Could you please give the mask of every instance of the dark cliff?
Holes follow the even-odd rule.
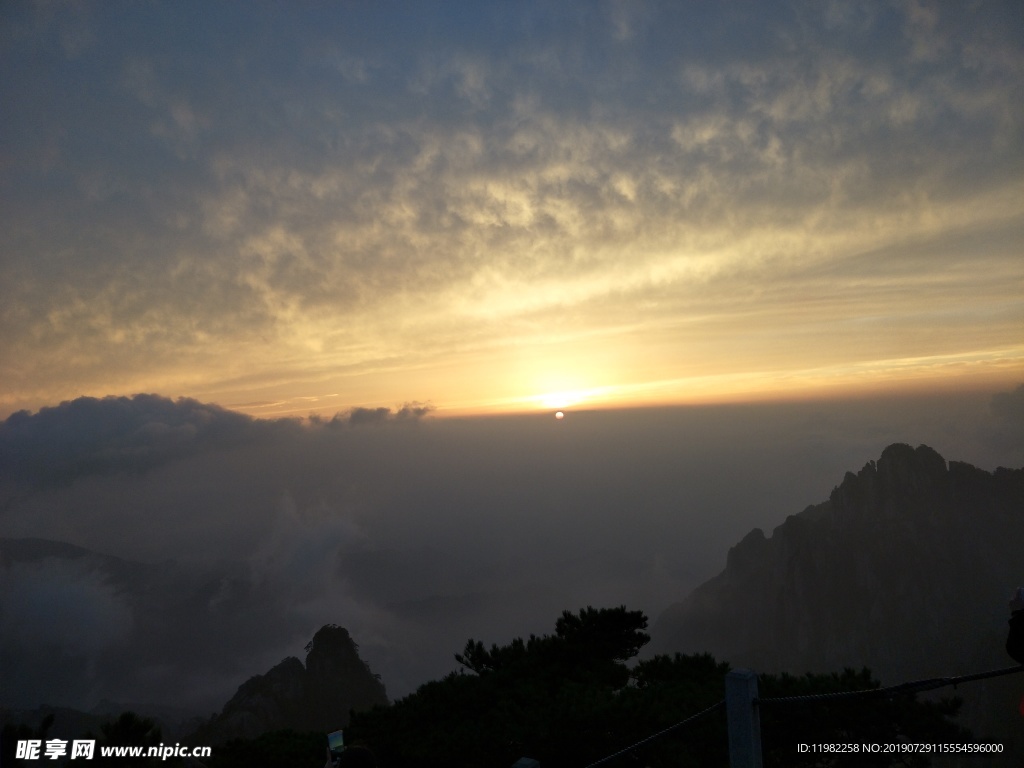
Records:
[[[219,744],[236,738],[249,739],[270,731],[285,729],[328,732],[347,725],[351,710],[365,709],[388,702],[384,686],[359,656],[357,647],[345,628],[327,624],[319,630],[308,645],[305,665],[296,657],[288,657],[264,674],[255,676],[242,684],[220,713],[201,727],[192,738],[197,743]]]
[[[659,651],[710,652],[734,665],[770,672],[834,671],[868,666],[887,684],[925,677],[957,675],[1013,665],[1003,649],[1007,626],[1007,601],[1013,589],[1024,581],[1024,470],[997,469],[993,474],[959,462],[947,462],[931,448],[895,444],[856,474],[848,473],[827,501],[790,517],[768,537],[757,528],[730,550],[725,570],[661,615],[652,632]]]

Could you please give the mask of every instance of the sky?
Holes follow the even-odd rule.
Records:
[[[1020,3],[477,3],[13,2],[0,9],[0,417],[81,397],[148,393],[197,399],[261,417],[428,404],[439,415],[848,396],[868,393],[1008,390],[1024,379],[1024,99],[1024,17]]]
[[[727,550],[756,526],[769,532],[899,441],[988,469],[1024,466],[1024,45],[1024,6],[1017,2],[931,3],[424,2],[408,3],[15,2],[0,3],[0,525],[0,706],[159,701],[209,715],[247,678],[297,654],[323,623],[345,625],[394,698],[447,671],[470,636],[489,643],[551,630],[561,610],[624,604],[655,617],[725,565]],[[25,537],[67,543],[98,555],[34,557]]]

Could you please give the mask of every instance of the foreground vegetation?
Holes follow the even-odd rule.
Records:
[[[552,634],[488,648],[471,639],[455,657],[461,668],[391,705],[353,713],[345,742],[369,747],[381,768],[507,768],[524,755],[538,760],[544,768],[581,768],[622,750],[722,701],[727,665],[706,654],[658,656],[628,666],[648,641],[646,616],[623,607],[597,610],[589,607],[577,613],[564,612]],[[764,766],[927,766],[927,757],[858,754],[855,761],[797,752],[797,743],[874,743],[970,741],[970,735],[952,721],[961,704],[955,699],[926,703],[907,696],[768,705],[760,708]],[[615,758],[606,765],[678,768],[728,765],[725,708],[720,708]],[[324,764],[325,733],[280,731],[215,747],[208,768],[318,768]],[[760,676],[760,695],[765,698],[865,690],[880,686],[867,669],[824,675]],[[160,732],[150,720],[127,714],[105,725],[95,737],[99,744],[146,745],[160,743]],[[46,738],[47,722],[39,731],[11,726],[4,728],[1,764],[15,764],[13,750],[17,738]],[[131,761],[120,759],[117,765],[128,768]],[[137,763],[155,766],[156,759]],[[182,764],[172,759],[162,765]]]
[[[544,768],[582,767],[612,754],[723,700],[727,666],[708,655],[659,656],[627,666],[649,639],[645,615],[621,608],[562,613],[553,634],[489,648],[471,640],[456,658],[462,669],[421,687],[413,694],[389,706],[354,714],[346,741],[364,743],[374,751],[381,766],[396,768],[509,766],[523,755],[538,760]],[[962,741],[967,734],[950,720],[959,709],[959,701],[922,702],[909,695],[896,698],[763,707],[761,718],[765,766],[824,765],[821,755],[800,756],[795,748],[798,743],[933,741]],[[610,766],[724,766],[728,764],[726,713],[720,709],[617,758]],[[762,697],[789,696],[878,688],[869,671],[847,670],[833,675],[761,676],[760,691]],[[858,755],[858,766],[897,764],[886,755]],[[900,765],[928,765],[924,760]]]

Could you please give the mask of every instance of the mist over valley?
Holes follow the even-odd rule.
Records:
[[[562,609],[624,604],[653,618],[724,568],[726,553],[753,528],[771,529],[810,504],[825,500],[849,469],[855,471],[893,442],[926,443],[943,455],[987,469],[1021,465],[1021,391],[973,396],[601,411],[462,419],[446,419],[402,409],[346,412],[331,420],[258,420],[198,402],[149,396],[76,400],[32,414],[14,414],[0,426],[0,468],[5,538],[2,545],[4,707],[30,708],[45,703],[91,709],[100,701],[153,702],[208,713],[221,705],[242,681],[297,653],[323,623],[344,625],[393,700],[454,669],[453,655],[470,636],[488,643],[545,631]]]

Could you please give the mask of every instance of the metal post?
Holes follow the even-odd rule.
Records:
[[[730,768],[762,768],[762,755],[760,733],[759,712],[755,702],[758,696],[757,676],[754,671],[747,669],[738,669],[729,672],[726,676],[726,704],[728,728]]]

